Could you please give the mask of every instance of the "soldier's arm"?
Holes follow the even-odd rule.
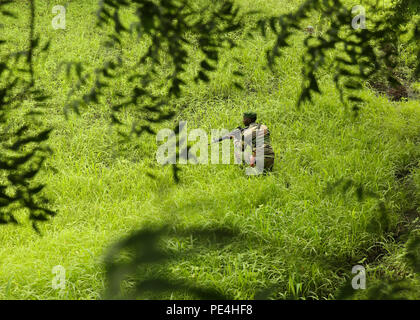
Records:
[[[245,147],[243,132],[238,131],[234,133],[236,134],[231,135],[231,139],[234,139],[234,145],[240,149],[243,152],[246,146]]]
[[[238,138],[237,137],[233,137],[234,141],[234,144],[239,150],[244,151],[245,147],[245,145],[242,139],[242,137]]]

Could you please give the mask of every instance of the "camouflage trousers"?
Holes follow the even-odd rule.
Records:
[[[273,169],[274,164],[275,160],[274,154],[272,154],[272,155],[264,157],[264,164],[263,173],[271,172]],[[235,153],[235,156],[238,162],[238,163],[245,164],[249,164],[250,161],[248,160],[249,161],[240,160],[241,158],[241,154],[239,153]],[[243,155],[248,159],[250,158],[251,154],[244,153]]]
[[[274,162],[275,159],[273,154],[273,157],[265,157],[264,160],[264,171],[267,172],[267,171],[270,172],[273,170]]]

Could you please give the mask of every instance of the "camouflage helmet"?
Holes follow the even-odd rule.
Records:
[[[247,112],[243,113],[243,118],[248,118],[254,121],[257,119],[257,114],[254,112]]]

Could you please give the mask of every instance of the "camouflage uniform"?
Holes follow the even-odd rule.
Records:
[[[245,154],[244,152],[247,145],[251,146],[252,154],[257,156],[257,157],[262,154],[264,155],[264,171],[272,171],[274,163],[275,155],[272,147],[270,143],[270,133],[267,127],[263,124],[258,124],[254,122],[244,129],[240,138],[235,138],[234,143],[236,147],[235,150],[235,155],[238,162],[243,154],[245,159],[249,159],[251,154]],[[257,137],[264,140],[257,147]]]

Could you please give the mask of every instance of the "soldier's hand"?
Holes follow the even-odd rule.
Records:
[[[250,165],[251,167],[255,167],[256,161],[256,157],[253,155],[251,155],[250,160]]]

